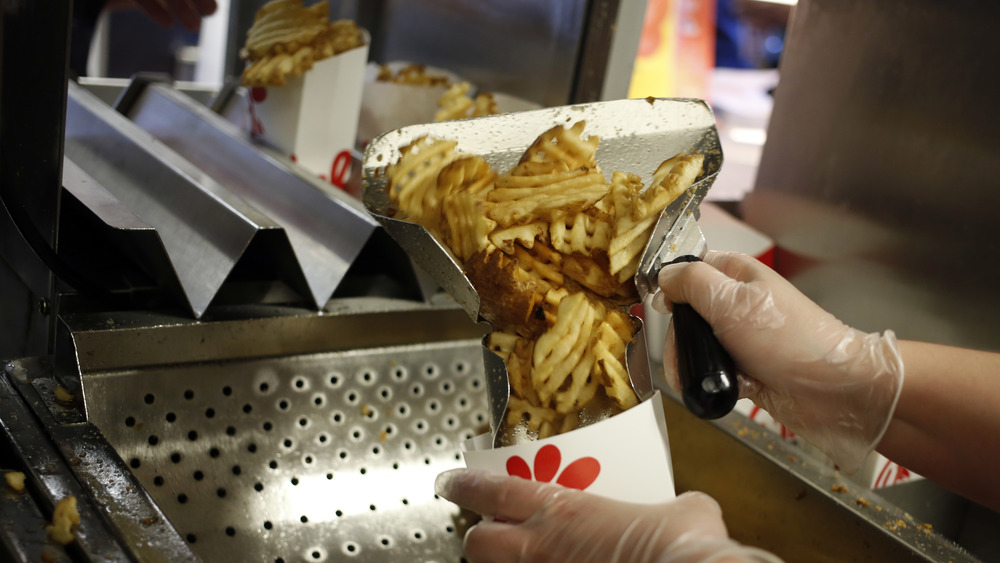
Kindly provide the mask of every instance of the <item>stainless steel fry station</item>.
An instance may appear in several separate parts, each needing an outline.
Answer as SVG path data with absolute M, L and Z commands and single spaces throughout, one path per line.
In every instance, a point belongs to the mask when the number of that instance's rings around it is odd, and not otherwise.
M 279 563 L 335 561 L 464 561 L 461 539 L 478 518 L 434 494 L 435 475 L 464 465 L 459 443 L 491 429 L 482 339 L 488 330 L 426 274 L 361 201 L 249 136 L 244 127 L 248 93 L 235 82 L 208 89 L 150 73 L 123 80 L 90 80 L 68 73 L 73 2 L 0 2 L 0 395 L 0 472 L 25 474 L 24 491 L 5 485 L 0 492 L 0 561 L 259 561 Z M 905 325 L 906 308 L 956 281 L 975 282 L 972 291 L 934 319 L 921 317 L 908 338 L 933 338 L 940 326 L 946 343 L 999 346 L 994 286 L 962 259 L 982 260 L 995 243 L 993 222 L 966 208 L 995 199 L 997 142 L 986 138 L 1000 115 L 988 93 L 998 91 L 997 49 L 981 26 L 1000 19 L 997 8 L 974 2 L 883 2 L 800 1 L 788 34 L 789 65 L 778 92 L 755 193 L 744 202 L 722 202 L 785 246 L 792 279 L 823 305 L 866 325 L 878 311 Z M 813 451 L 759 426 L 739 411 L 709 422 L 690 414 L 653 364 L 653 383 L 663 394 L 676 489 L 706 491 L 721 503 L 732 538 L 773 552 L 788 561 L 974 561 L 999 556 L 1000 544 L 986 532 L 997 515 L 926 483 L 874 490 L 840 473 Z M 647 3 L 639 0 L 563 0 L 542 4 L 432 0 L 339 3 L 370 32 L 373 58 L 421 60 L 460 72 L 487 86 L 548 107 L 623 98 Z M 970 107 L 966 113 L 942 92 L 914 93 L 912 105 L 885 107 L 869 96 L 849 103 L 818 90 L 825 65 L 801 57 L 825 55 L 816 36 L 833 42 L 847 25 L 873 11 L 887 46 L 895 24 L 940 21 L 954 61 Z M 890 132 L 910 114 L 932 107 L 951 111 L 958 171 L 954 184 L 943 160 L 912 174 L 923 213 L 881 220 L 880 210 L 899 205 L 899 180 L 878 166 L 922 143 Z M 838 47 L 872 64 L 866 77 L 908 86 L 919 73 L 946 73 L 946 63 L 885 65 L 884 54 L 845 45 L 848 34 Z M 834 244 L 832 209 L 880 233 L 900 228 L 883 247 Z M 803 132 L 802 110 L 821 120 L 885 116 L 884 129 L 869 122 L 863 142 L 845 133 Z M 909 279 L 917 254 L 895 236 L 923 228 L 940 264 L 921 279 Z M 47 534 L 57 502 L 74 496 L 80 516 L 73 541 L 63 546 Z M 420 41 L 409 21 L 467 45 L 469 29 L 483 31 L 475 48 L 447 49 Z M 881 287 L 879 311 L 846 303 L 852 283 Z M 260 3 L 233 3 L 229 30 L 241 41 Z M 839 262 L 863 273 L 850 282 L 821 275 Z M 225 58 L 238 81 L 238 43 L 232 43 Z M 499 24 L 518 27 L 520 36 L 489 32 Z M 350 181 L 361 183 L 361 146 Z M 873 176 L 883 192 L 862 193 Z M 816 101 L 804 111 L 795 95 Z

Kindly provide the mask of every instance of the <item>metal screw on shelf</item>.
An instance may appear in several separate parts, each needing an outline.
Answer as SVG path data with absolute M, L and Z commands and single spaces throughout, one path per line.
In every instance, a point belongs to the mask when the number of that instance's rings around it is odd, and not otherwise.
M 42 315 L 47 316 L 49 313 L 49 309 L 50 309 L 48 300 L 45 298 L 39 299 L 39 310 Z

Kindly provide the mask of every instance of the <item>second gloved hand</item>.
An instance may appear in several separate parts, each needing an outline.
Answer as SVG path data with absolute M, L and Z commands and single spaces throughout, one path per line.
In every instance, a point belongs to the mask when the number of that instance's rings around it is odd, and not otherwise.
M 654 299 L 654 308 L 662 310 L 666 301 L 689 303 L 709 323 L 741 372 L 741 396 L 748 397 L 778 420 L 824 452 L 848 474 L 857 471 L 868 454 L 877 445 L 889 423 L 902 387 L 903 364 L 893 332 L 868 334 L 849 327 L 811 301 L 777 273 L 751 257 L 735 253 L 709 252 L 703 261 L 665 266 L 658 277 L 661 291 Z M 671 326 L 664 352 L 664 367 L 672 385 L 676 390 L 676 354 Z
M 576 563 L 692 563 L 706 561 L 727 562 L 781 562 L 777 557 L 755 548 L 744 546 L 728 538 L 719 505 L 710 497 L 701 493 L 687 493 L 666 504 L 643 505 L 620 502 L 555 484 L 534 482 L 517 477 L 500 476 L 474 470 L 453 470 L 440 474 L 434 486 L 439 495 L 475 512 L 504 520 L 479 523 L 470 529 L 465 538 L 465 554 L 473 562 L 545 562 L 564 561 Z

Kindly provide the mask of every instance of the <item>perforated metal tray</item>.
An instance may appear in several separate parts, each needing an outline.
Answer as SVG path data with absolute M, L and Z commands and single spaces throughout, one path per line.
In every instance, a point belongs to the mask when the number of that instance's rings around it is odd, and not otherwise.
M 441 561 L 461 561 L 461 541 L 471 516 L 433 493 L 433 480 L 442 471 L 463 465 L 458 443 L 488 428 L 480 329 L 452 306 L 441 310 L 413 303 L 400 310 L 335 311 L 314 315 L 142 328 L 119 321 L 103 330 L 101 321 L 91 321 L 89 330 L 73 333 L 79 356 L 86 359 L 108 341 L 124 348 L 152 348 L 143 358 L 105 349 L 104 359 L 80 362 L 88 415 L 196 554 L 206 561 Z M 229 341 L 238 342 L 240 352 L 226 358 Z
M 206 561 L 222 561 L 238 552 L 254 561 L 328 561 L 351 557 L 359 561 L 385 561 L 388 553 L 413 560 L 458 559 L 465 523 L 454 506 L 433 495 L 433 480 L 440 471 L 462 465 L 457 444 L 486 422 L 480 342 L 474 341 L 232 363 L 101 374 L 92 381 L 91 391 L 108 399 L 90 407 L 90 416 L 197 553 Z

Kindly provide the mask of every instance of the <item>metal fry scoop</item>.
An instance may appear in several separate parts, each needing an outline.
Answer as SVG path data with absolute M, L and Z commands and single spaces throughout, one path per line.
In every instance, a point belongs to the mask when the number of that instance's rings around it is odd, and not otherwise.
M 693 413 L 701 418 L 714 419 L 729 413 L 734 407 L 739 397 L 737 375 L 733 360 L 719 342 L 712 328 L 690 305 L 673 303 L 673 319 L 677 353 L 678 372 L 684 404 Z M 686 194 L 676 200 L 662 212 L 641 258 L 635 280 L 640 296 L 654 295 L 659 290 L 657 278 L 662 267 L 675 262 L 700 260 L 707 250 L 706 240 L 697 222 L 700 213 L 698 207 L 714 180 L 715 173 L 693 184 Z
M 393 218 L 385 171 L 387 166 L 399 160 L 401 148 L 422 136 L 457 141 L 457 152 L 482 156 L 494 170 L 503 171 L 516 165 L 524 151 L 540 134 L 556 125 L 569 126 L 581 120 L 586 121 L 584 135 L 601 138 L 595 158 L 607 177 L 615 170 L 638 174 L 646 187 L 651 185 L 654 171 L 667 158 L 681 152 L 697 152 L 705 155 L 702 174 L 688 192 L 673 202 L 660 218 L 635 280 L 642 297 L 656 289 L 656 273 L 674 249 L 685 248 L 669 241 L 681 240 L 669 233 L 691 232 L 698 205 L 721 168 L 722 156 L 713 113 L 703 101 L 686 99 L 634 99 L 569 106 L 430 124 L 415 125 L 386 133 L 374 139 L 366 150 L 363 165 L 364 202 L 367 208 L 416 263 L 461 305 L 474 320 L 480 321 L 480 298 L 453 254 L 421 226 Z M 492 426 L 495 436 L 505 413 L 509 392 L 504 365 L 498 356 L 499 366 L 491 365 L 491 353 L 486 355 Z M 641 331 L 626 351 L 627 366 L 633 388 L 641 400 L 653 394 Z

